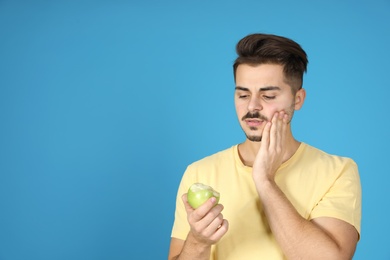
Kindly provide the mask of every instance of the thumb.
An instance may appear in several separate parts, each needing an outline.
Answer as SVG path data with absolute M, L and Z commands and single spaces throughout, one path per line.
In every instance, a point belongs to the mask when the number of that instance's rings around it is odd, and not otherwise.
M 181 198 L 182 198 L 183 203 L 187 212 L 192 212 L 194 210 L 189 204 L 187 198 L 187 193 L 186 193 L 184 194 L 183 194 Z

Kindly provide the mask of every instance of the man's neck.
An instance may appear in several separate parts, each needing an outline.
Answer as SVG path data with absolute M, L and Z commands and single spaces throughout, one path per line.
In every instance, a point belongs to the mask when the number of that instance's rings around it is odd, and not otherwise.
M 254 142 L 247 139 L 244 142 L 238 145 L 238 150 L 241 161 L 247 166 L 252 167 L 252 166 L 261 144 L 261 142 Z M 299 148 L 300 142 L 294 139 L 292 135 L 291 135 L 289 136 L 288 136 L 284 150 L 283 161 L 284 162 L 291 158 L 297 150 Z

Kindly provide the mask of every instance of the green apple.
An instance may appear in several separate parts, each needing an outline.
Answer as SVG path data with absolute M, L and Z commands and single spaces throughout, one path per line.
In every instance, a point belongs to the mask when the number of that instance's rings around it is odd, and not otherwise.
M 207 201 L 209 198 L 214 197 L 217 199 L 216 204 L 219 202 L 220 194 L 211 187 L 207 185 L 200 183 L 195 183 L 190 186 L 190 187 L 187 194 L 187 199 L 189 204 L 195 209 L 197 208 Z

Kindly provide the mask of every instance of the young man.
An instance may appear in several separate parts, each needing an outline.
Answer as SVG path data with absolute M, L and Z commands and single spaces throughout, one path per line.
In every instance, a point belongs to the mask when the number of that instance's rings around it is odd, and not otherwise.
M 242 143 L 191 164 L 183 175 L 177 196 L 175 217 L 169 254 L 169 259 L 220 259 L 224 260 L 279 259 L 352 259 L 359 238 L 361 215 L 361 189 L 357 166 L 351 159 L 330 155 L 307 144 L 300 142 L 293 137 L 290 124 L 294 111 L 301 108 L 305 99 L 305 91 L 302 87 L 303 77 L 308 63 L 306 53 L 296 42 L 280 36 L 261 34 L 246 35 L 236 46 L 238 56 L 234 64 L 235 89 L 235 107 L 240 124 L 246 136 L 246 140 Z M 197 209 L 191 208 L 187 201 L 186 193 L 191 184 L 198 182 L 211 186 L 221 194 L 220 204 L 215 205 L 215 198 L 210 199 Z

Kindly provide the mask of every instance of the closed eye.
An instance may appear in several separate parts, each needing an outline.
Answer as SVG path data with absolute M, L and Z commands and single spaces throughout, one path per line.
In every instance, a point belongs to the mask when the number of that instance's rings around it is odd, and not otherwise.
M 267 100 L 271 100 L 276 98 L 276 96 L 263 96 L 263 98 Z

